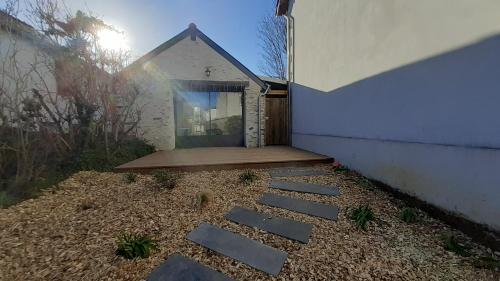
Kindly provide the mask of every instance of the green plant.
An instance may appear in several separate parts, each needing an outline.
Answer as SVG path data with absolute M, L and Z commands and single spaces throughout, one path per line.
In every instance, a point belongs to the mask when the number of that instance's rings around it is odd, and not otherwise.
M 455 253 L 461 256 L 468 256 L 470 255 L 467 250 L 468 250 L 468 247 L 467 247 L 458 241 L 456 237 L 452 235 L 446 235 L 442 237 L 443 243 L 443 247 L 448 251 L 454 252 Z
M 0 191 L 0 208 L 5 208 L 13 204 L 14 203 L 13 199 L 9 196 L 7 192 L 4 191 Z
M 348 171 L 348 168 L 340 163 L 341 162 L 335 161 L 333 164 L 333 171 L 339 173 L 343 173 Z
M 178 176 L 163 170 L 158 170 L 160 171 L 156 171 L 153 173 L 153 177 L 158 187 L 163 188 L 171 189 L 175 188 L 178 178 Z
M 122 176 L 124 177 L 124 181 L 129 184 L 135 182 L 136 182 L 137 176 L 135 173 L 126 173 Z
M 213 199 L 213 192 L 209 190 L 202 190 L 198 192 L 197 192 L 195 196 L 194 203 L 195 208 L 199 210 L 208 205 Z
M 364 230 L 366 229 L 366 224 L 370 221 L 374 220 L 375 218 L 374 214 L 372 210 L 369 206 L 365 205 L 365 206 L 358 207 L 353 210 L 351 214 L 351 219 L 354 220 L 354 221 L 358 228 L 360 228 Z
M 151 251 L 156 248 L 156 242 L 146 236 L 137 234 L 123 233 L 117 237 L 117 242 L 118 246 L 115 254 L 121 256 L 127 259 L 142 258 L 146 258 L 150 256 Z
M 485 257 L 480 257 L 477 259 L 473 261 L 473 265 L 478 268 L 482 268 L 492 270 L 500 270 L 500 260 L 496 259 L 495 257 L 489 256 L 483 256 Z
M 412 223 L 416 222 L 418 218 L 417 215 L 416 210 L 412 208 L 403 208 L 401 212 L 400 216 L 403 221 L 407 223 Z
M 258 177 L 256 173 L 250 170 L 247 170 L 243 172 L 239 175 L 240 182 L 241 182 L 248 185 L 252 183 L 258 179 Z
M 101 143 L 98 143 L 91 147 L 85 148 L 79 155 L 75 156 L 75 159 L 69 159 L 71 170 L 85 170 L 106 171 L 110 171 L 115 167 L 119 165 L 136 159 L 152 153 L 154 152 L 154 147 L 142 140 L 133 138 L 133 139 L 124 140 L 122 143 L 112 145 L 108 150 L 112 152 L 107 156 L 105 144 Z

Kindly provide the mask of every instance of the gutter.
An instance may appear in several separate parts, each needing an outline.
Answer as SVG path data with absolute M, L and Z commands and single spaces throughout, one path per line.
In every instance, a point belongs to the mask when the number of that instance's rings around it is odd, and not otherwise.
M 257 135 L 258 139 L 257 141 L 258 145 L 256 146 L 261 147 L 262 147 L 261 140 L 262 133 L 261 130 L 261 114 L 262 116 L 261 109 L 261 97 L 262 97 L 266 96 L 269 92 L 271 87 L 269 84 L 265 84 L 267 85 L 266 91 L 265 89 L 264 93 L 260 93 L 258 97 L 258 129 L 257 127 L 258 132 Z

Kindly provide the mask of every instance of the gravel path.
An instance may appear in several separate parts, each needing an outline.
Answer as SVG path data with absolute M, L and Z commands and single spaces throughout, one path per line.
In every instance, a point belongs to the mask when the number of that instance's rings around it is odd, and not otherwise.
M 224 273 L 238 280 L 500 280 L 500 272 L 475 268 L 472 263 L 476 257 L 487 255 L 487 249 L 472 243 L 464 235 L 421 213 L 421 222 L 407 225 L 398 218 L 403 204 L 381 191 L 372 191 L 357 185 L 354 176 L 338 175 L 288 178 L 290 180 L 335 185 L 340 188 L 341 196 L 335 197 L 267 189 L 270 178 L 266 170 L 256 170 L 260 179 L 249 186 L 239 183 L 238 177 L 240 171 L 197 172 L 184 175 L 173 191 L 159 191 L 152 188 L 151 177 L 140 175 L 136 183 L 124 184 L 121 174 L 89 172 L 81 172 L 39 197 L 0 211 L 0 280 L 142 280 L 170 254 L 179 253 Z M 187 233 L 202 222 L 206 222 L 246 236 L 287 252 L 290 256 L 276 279 L 229 258 L 213 253 L 185 239 Z M 228 221 L 222 217 L 235 205 L 309 223 L 315 224 L 309 244 L 303 244 Z M 337 223 L 255 203 L 263 192 L 270 192 L 339 206 L 341 211 Z M 115 256 L 115 237 L 123 231 L 146 233 L 158 242 L 158 248 L 148 259 L 129 261 Z M 473 256 L 464 258 L 443 250 L 441 236 L 451 232 L 465 239 L 472 247 Z M 358 230 L 349 218 L 349 208 L 368 203 L 379 220 L 369 224 L 367 231 Z M 200 212 L 193 207 L 193 197 L 200 189 L 210 189 L 214 194 L 213 201 Z M 328 166 L 317 167 L 327 170 Z

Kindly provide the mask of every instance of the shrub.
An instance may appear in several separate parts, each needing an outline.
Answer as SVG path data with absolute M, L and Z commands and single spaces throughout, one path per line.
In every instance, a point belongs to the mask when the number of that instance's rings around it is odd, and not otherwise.
M 196 209 L 200 210 L 209 204 L 213 199 L 213 192 L 209 190 L 203 190 L 196 193 L 194 201 L 194 205 Z
M 108 149 L 112 152 L 108 159 L 106 156 L 106 150 L 104 144 L 96 144 L 95 146 L 84 149 L 82 153 L 76 157 L 78 159 L 71 159 L 70 163 L 78 163 L 76 167 L 72 167 L 72 170 L 85 170 L 106 171 L 110 171 L 115 167 L 119 165 L 136 159 L 152 153 L 155 151 L 154 146 L 149 145 L 143 140 L 135 138 L 131 138 L 118 145 L 114 145 Z
M 121 256 L 127 259 L 142 258 L 148 258 L 152 250 L 156 248 L 156 243 L 151 239 L 146 236 L 135 234 L 123 233 L 117 237 L 117 242 L 118 246 L 116 251 L 116 255 Z
M 135 182 L 136 182 L 137 176 L 135 173 L 126 173 L 122 176 L 124 177 L 124 181 L 129 184 Z
M 156 171 L 153 173 L 153 177 L 156 183 L 159 188 L 164 188 L 171 189 L 175 188 L 178 178 L 178 176 L 163 170 L 158 170 L 160 171 Z
M 366 205 L 367 206 L 362 206 L 357 208 L 352 211 L 351 218 L 354 221 L 358 228 L 360 228 L 364 230 L 366 229 L 366 224 L 370 221 L 374 220 L 375 217 L 373 212 L 370 207 Z
M 241 182 L 248 185 L 252 183 L 258 179 L 258 177 L 256 173 L 250 170 L 247 170 L 243 172 L 239 175 L 240 182 Z
M 417 221 L 417 214 L 415 209 L 411 208 L 406 208 L 402 209 L 400 216 L 403 221 L 407 223 L 413 223 Z
M 467 250 L 468 248 L 463 245 L 464 244 L 459 243 L 456 237 L 452 235 L 446 235 L 442 237 L 443 243 L 443 247 L 448 251 L 450 251 L 461 256 L 469 256 L 469 254 Z

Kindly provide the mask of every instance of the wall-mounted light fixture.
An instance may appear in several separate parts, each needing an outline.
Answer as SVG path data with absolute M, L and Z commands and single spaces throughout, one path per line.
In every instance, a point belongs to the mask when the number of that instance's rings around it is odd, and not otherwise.
M 205 72 L 207 78 L 210 77 L 211 72 L 210 67 L 206 67 Z

